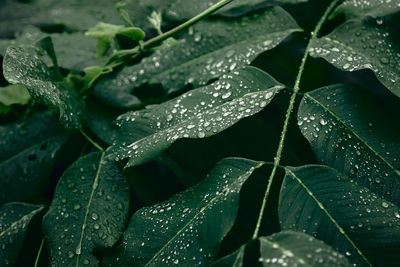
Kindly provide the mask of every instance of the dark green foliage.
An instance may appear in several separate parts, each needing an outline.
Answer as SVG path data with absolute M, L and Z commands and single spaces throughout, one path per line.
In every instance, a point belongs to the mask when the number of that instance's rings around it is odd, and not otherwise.
M 363 266 L 397 266 L 400 260 L 400 130 L 397 122 L 400 109 L 400 36 L 399 32 L 400 0 L 125 0 L 82 1 L 78 0 L 2 0 L 0 8 L 0 266 Z

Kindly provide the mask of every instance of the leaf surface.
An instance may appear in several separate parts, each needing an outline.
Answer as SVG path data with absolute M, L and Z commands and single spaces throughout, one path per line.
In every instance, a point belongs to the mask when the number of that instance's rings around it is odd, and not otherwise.
M 41 211 L 45 207 L 38 205 L 34 205 L 23 203 L 11 202 L 13 203 L 8 203 L 2 206 L 0 210 L 0 266 L 12 266 L 15 262 L 19 254 L 23 244 L 28 227 L 29 223 L 33 217 Z
M 359 21 L 348 21 L 334 30 L 333 32 L 323 37 L 316 39 L 312 44 L 310 55 L 314 57 L 319 57 L 323 58 L 336 67 L 345 71 L 354 71 L 364 69 L 369 69 L 373 71 L 378 79 L 394 94 L 400 97 L 400 48 L 393 35 L 383 28 L 365 24 Z
M 378 195 L 400 206 L 400 135 L 397 122 L 399 117 L 384 103 L 380 101 L 373 95 L 362 89 L 346 85 L 335 85 L 316 90 L 306 94 L 300 105 L 298 115 L 298 123 L 303 134 L 309 141 L 319 161 L 324 164 L 332 167 L 345 174 L 371 190 Z
M 225 266 L 238 267 L 242 267 L 243 265 L 244 257 L 245 253 L 246 245 L 242 245 L 239 249 L 228 255 L 224 257 L 217 260 L 218 261 L 213 262 L 212 267 L 221 267 Z
M 126 67 L 116 74 L 112 74 L 99 81 L 95 89 L 95 94 L 105 101 L 109 103 L 116 91 L 129 95 L 133 89 L 145 83 L 157 84 L 161 82 L 167 92 L 172 93 L 191 83 L 194 87 L 202 86 L 211 80 L 219 77 L 223 74 L 251 63 L 259 54 L 276 46 L 292 33 L 300 30 L 296 23 L 290 15 L 280 7 L 273 7 L 263 13 L 234 20 L 223 20 L 203 21 L 195 25 L 178 44 L 157 51 L 152 55 L 142 60 L 139 64 Z M 129 108 L 139 105 L 138 100 L 135 98 L 130 101 L 118 101 L 122 107 Z
M 247 67 L 239 71 L 224 76 L 218 81 L 210 85 L 190 91 L 177 98 L 158 105 L 151 106 L 144 110 L 125 113 L 117 119 L 118 130 L 115 144 L 108 149 L 108 157 L 118 160 L 130 159 L 125 167 L 138 165 L 150 160 L 178 139 L 185 138 L 205 138 L 216 134 L 228 128 L 243 118 L 256 114 L 268 105 L 278 91 L 284 87 L 266 73 L 254 67 Z
M 400 0 L 370 0 L 366 1 L 358 0 L 347 0 L 337 7 L 332 16 L 336 16 L 341 14 L 345 14 L 346 18 L 350 19 L 353 18 L 366 17 L 368 16 L 373 17 L 378 17 L 387 15 L 395 13 L 400 11 Z
M 183 192 L 176 195 L 164 202 L 148 207 L 142 208 L 133 215 L 128 228 L 123 237 L 122 243 L 117 249 L 117 255 L 105 261 L 105 266 L 161 266 L 165 265 L 202 266 L 209 264 L 217 256 L 220 243 L 233 225 L 237 214 L 240 189 L 256 168 L 262 167 L 263 163 L 239 158 L 230 158 L 220 161 L 205 180 Z
M 35 47 L 31 46 L 10 46 L 7 50 L 3 63 L 4 76 L 11 84 L 21 84 L 25 85 L 33 98 L 42 103 L 51 107 L 57 107 L 59 111 L 61 124 L 66 128 L 71 129 L 80 128 L 84 115 L 84 104 L 75 91 L 57 79 L 55 75 L 40 57 L 42 51 Z
M 265 237 L 259 237 L 260 247 L 260 256 L 259 260 L 263 266 L 333 266 L 341 267 L 348 266 L 346 267 L 352 266 L 348 261 L 345 256 L 339 253 L 335 250 L 321 241 L 316 239 L 309 235 L 303 233 L 290 231 L 281 231 L 281 232 Z
M 400 247 L 400 220 L 399 207 L 375 194 L 365 187 L 358 184 L 353 180 L 331 168 L 324 166 L 311 165 L 295 168 L 286 168 L 286 174 L 281 191 L 278 210 L 282 230 L 302 231 L 322 240 L 340 252 L 348 256 L 351 261 L 363 266 L 372 264 L 387 266 L 396 265 L 400 256 L 397 252 Z
M 49 210 L 43 220 L 43 226 L 48 244 L 52 266 L 82 266 L 87 265 L 98 266 L 98 259 L 92 254 L 95 249 L 110 247 L 118 240 L 124 228 L 129 206 L 129 192 L 127 182 L 115 163 L 104 159 L 104 153 L 94 152 L 81 158 L 73 164 L 65 171 L 57 185 L 54 198 Z
M 21 85 L 8 85 L 4 87 L 0 87 L 0 114 L 4 114 L 8 113 L 11 109 L 11 106 L 16 104 L 20 105 L 24 105 L 28 103 L 29 103 L 30 98 L 31 100 L 30 95 L 25 86 Z
M 0 205 L 13 201 L 29 201 L 31 197 L 35 196 L 48 184 L 48 180 L 54 168 L 57 158 L 56 156 L 67 140 L 68 135 L 59 132 L 55 118 L 47 113 L 41 113 L 36 115 L 21 123 L 16 123 L 4 126 L 0 126 L 0 171 L 1 175 L 0 184 Z

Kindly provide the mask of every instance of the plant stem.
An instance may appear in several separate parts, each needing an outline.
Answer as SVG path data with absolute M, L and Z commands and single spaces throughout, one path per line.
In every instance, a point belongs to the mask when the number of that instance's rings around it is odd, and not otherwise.
M 293 91 L 290 100 L 288 108 L 286 112 L 285 119 L 283 127 L 281 134 L 279 143 L 274 162 L 274 165 L 268 180 L 268 183 L 260 210 L 255 230 L 253 234 L 253 239 L 257 238 L 260 228 L 270 191 L 276 172 L 278 166 L 279 166 L 283 150 L 290 119 L 291 115 L 293 111 L 296 98 L 297 94 L 300 89 L 300 84 L 301 80 L 309 53 L 312 44 L 314 40 L 317 36 L 323 24 L 336 5 L 340 0 L 334 0 L 328 7 L 321 18 L 318 22 L 314 30 L 308 43 L 300 65 L 298 73 L 295 82 Z
M 92 139 L 81 129 L 79 131 L 91 144 L 99 150 L 103 152 L 104 152 L 104 149 Z
M 44 246 L 45 238 L 43 238 L 41 242 L 41 244 L 39 248 L 37 256 L 35 262 L 34 267 L 38 267 L 39 266 L 39 262 L 42 251 Z
M 235 0 L 221 0 L 219 2 L 192 18 L 180 25 L 174 28 L 143 43 L 141 47 L 136 47 L 131 49 L 123 50 L 117 52 L 110 56 L 106 63 L 106 66 L 117 58 L 125 57 L 131 55 L 135 55 L 140 53 L 140 49 L 148 49 L 161 42 L 175 35 L 181 31 L 193 25 L 203 19 L 212 14 L 224 6 Z

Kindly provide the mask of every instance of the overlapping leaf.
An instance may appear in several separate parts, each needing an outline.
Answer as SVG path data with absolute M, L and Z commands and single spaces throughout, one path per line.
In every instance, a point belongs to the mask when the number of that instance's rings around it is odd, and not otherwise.
M 241 247 L 232 253 L 224 257 L 219 259 L 210 266 L 215 267 L 221 267 L 225 266 L 238 267 L 242 267 L 244 263 L 243 264 L 245 254 L 246 246 L 247 245 L 242 245 Z
M 124 228 L 129 206 L 129 192 L 127 182 L 115 163 L 104 159 L 104 153 L 99 153 L 90 154 L 79 159 L 65 172 L 58 183 L 53 201 L 49 210 L 43 220 L 43 225 L 50 252 L 52 266 L 82 266 L 86 265 L 97 266 L 99 262 L 93 254 L 94 250 L 112 246 L 119 238 Z
M 400 0 L 370 0 L 366 1 L 362 0 L 346 0 L 337 8 L 333 14 L 334 17 L 341 14 L 345 14 L 347 18 L 364 17 L 370 16 L 371 17 L 378 17 L 383 16 L 394 13 L 400 11 Z
M 11 109 L 11 106 L 16 104 L 20 105 L 24 105 L 28 103 L 31 98 L 25 86 L 21 85 L 8 85 L 4 87 L 0 87 L 0 114 L 4 114 L 8 113 Z
M 84 117 L 84 104 L 75 91 L 57 79 L 56 75 L 53 72 L 40 57 L 40 54 L 44 52 L 33 46 L 10 46 L 7 50 L 3 64 L 4 76 L 11 84 L 22 84 L 26 86 L 34 99 L 49 106 L 58 108 L 60 115 L 60 121 L 65 128 L 80 128 Z
M 0 266 L 13 266 L 19 254 L 22 247 L 29 224 L 32 218 L 41 211 L 45 207 L 38 205 L 34 205 L 23 203 L 12 202 L 5 205 L 1 207 L 0 212 Z
M 397 42 L 393 41 L 393 36 L 384 28 L 365 24 L 359 21 L 349 21 L 334 30 L 333 32 L 323 37 L 316 39 L 312 44 L 310 55 L 314 57 L 321 57 L 341 70 L 350 71 L 354 71 L 364 69 L 369 69 L 373 71 L 378 79 L 394 94 L 400 97 L 400 48 Z
M 323 242 L 303 233 L 290 231 L 283 231 L 272 235 L 259 238 L 260 246 L 260 256 L 259 261 L 264 266 L 333 266 L 341 267 L 348 266 L 346 267 L 352 266 L 348 261 L 345 256 L 341 254 Z
M 343 85 L 336 85 L 316 90 L 306 94 L 301 103 L 298 114 L 298 123 L 303 134 L 309 141 L 319 161 L 344 173 L 362 185 L 367 187 L 380 196 L 400 206 L 400 133 L 398 129 L 398 116 L 385 103 L 381 102 L 372 94 L 359 88 Z
M 281 7 L 273 7 L 262 13 L 234 20 L 220 20 L 204 21 L 191 28 L 181 41 L 177 44 L 158 51 L 146 58 L 139 64 L 122 69 L 119 73 L 110 75 L 104 79 L 99 81 L 95 89 L 95 94 L 105 101 L 117 106 L 128 108 L 140 105 L 138 99 L 130 94 L 132 89 L 146 83 L 162 83 L 165 89 L 172 93 L 188 84 L 192 84 L 196 87 L 204 85 L 214 78 L 218 78 L 225 73 L 248 64 L 259 54 L 276 46 L 292 33 L 300 30 L 295 21 Z M 120 94 L 122 99 L 115 98 L 114 94 Z
M 263 163 L 237 158 L 231 158 L 220 161 L 206 179 L 199 184 L 177 195 L 162 203 L 149 207 L 143 208 L 134 214 L 127 230 L 124 234 L 122 242 L 117 250 L 117 254 L 107 259 L 104 264 L 108 266 L 166 266 L 171 265 L 194 266 L 203 266 L 208 264 L 217 256 L 220 243 L 233 225 L 237 214 L 240 189 L 256 168 L 262 167 Z
M 352 262 L 364 265 L 373 265 L 392 266 L 396 265 L 400 258 L 398 251 L 400 247 L 400 220 L 399 207 L 375 194 L 365 187 L 358 184 L 350 178 L 326 166 L 310 165 L 297 168 L 286 168 L 286 174 L 281 191 L 278 211 L 282 229 L 302 231 L 322 240 L 350 258 Z
M 218 81 L 210 85 L 190 91 L 177 98 L 158 105 L 151 106 L 144 110 L 126 113 L 120 116 L 117 120 L 118 129 L 116 142 L 108 151 L 108 157 L 118 160 L 129 159 L 125 167 L 137 165 L 148 161 L 165 149 L 178 139 L 185 138 L 205 138 L 216 134 L 230 127 L 241 119 L 255 114 L 262 110 L 273 98 L 276 93 L 284 87 L 263 71 L 253 67 L 247 67 L 239 71 L 224 76 Z
M 1 175 L 0 184 L 0 205 L 12 201 L 26 201 L 40 192 L 48 182 L 48 179 L 53 171 L 56 159 L 56 154 L 66 142 L 68 136 L 59 132 L 55 118 L 47 113 L 36 115 L 29 119 L 23 122 L 0 127 L 0 171 Z

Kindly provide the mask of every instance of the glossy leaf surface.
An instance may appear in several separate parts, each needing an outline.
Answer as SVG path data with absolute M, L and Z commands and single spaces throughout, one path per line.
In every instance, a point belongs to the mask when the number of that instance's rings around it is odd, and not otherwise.
M 52 266 L 98 266 L 98 260 L 93 254 L 94 250 L 110 247 L 118 240 L 124 228 L 129 206 L 129 192 L 127 182 L 115 163 L 104 159 L 104 153 L 96 152 L 82 157 L 66 170 L 58 183 L 53 201 L 43 220 L 43 226 L 48 244 Z
M 118 129 L 116 142 L 107 152 L 107 157 L 119 160 L 129 159 L 126 167 L 138 165 L 151 159 L 167 148 L 178 139 L 187 138 L 205 138 L 216 134 L 228 128 L 243 118 L 253 115 L 260 111 L 267 106 L 277 92 L 284 87 L 266 73 L 254 67 L 248 67 L 237 72 L 224 76 L 218 81 L 210 85 L 190 91 L 176 98 L 159 105 L 153 105 L 141 111 L 129 112 L 120 116 L 117 121 Z
M 195 266 L 203 266 L 211 262 L 217 255 L 220 243 L 232 226 L 235 220 L 238 208 L 239 193 L 243 184 L 251 175 L 255 169 L 261 167 L 264 163 L 237 158 L 231 158 L 220 161 L 206 179 L 197 185 L 183 192 L 176 195 L 164 202 L 148 207 L 143 208 L 134 214 L 125 233 L 121 244 L 117 249 L 117 254 L 105 261 L 105 266 L 167 266 L 172 265 Z

